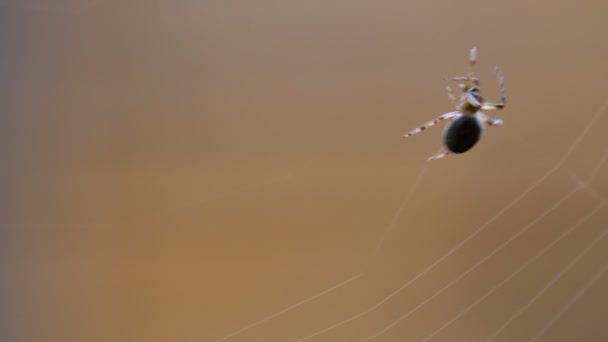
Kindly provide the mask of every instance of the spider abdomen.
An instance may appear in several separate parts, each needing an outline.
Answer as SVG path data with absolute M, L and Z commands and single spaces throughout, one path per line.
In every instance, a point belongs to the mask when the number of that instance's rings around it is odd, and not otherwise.
M 483 133 L 483 125 L 478 118 L 472 115 L 462 115 L 449 122 L 444 131 L 444 142 L 445 146 L 450 152 L 458 154 L 459 153 L 463 153 L 471 149 L 480 139 Z

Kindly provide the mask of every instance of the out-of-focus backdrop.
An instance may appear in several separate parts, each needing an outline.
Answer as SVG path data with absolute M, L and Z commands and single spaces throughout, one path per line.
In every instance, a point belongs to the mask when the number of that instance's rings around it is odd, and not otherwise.
M 376 341 L 418 341 L 436 332 L 433 341 L 482 341 L 497 332 L 496 341 L 526 341 L 547 325 L 544 341 L 608 341 L 608 275 L 598 273 L 608 260 L 608 238 L 599 240 L 588 253 L 576 258 L 608 226 L 608 209 L 602 207 L 589 217 L 585 216 L 608 196 L 607 137 L 608 109 L 594 117 L 608 98 L 608 3 L 604 1 L 285 1 L 3 0 L 0 4 L 0 303 L 2 341 L 189 341 L 294 341 L 318 333 L 308 341 L 359 341 L 404 318 L 377 337 Z M 492 101 L 500 98 L 492 66 L 497 63 L 505 74 L 509 99 L 506 111 L 490 113 L 505 120 L 505 126 L 488 129 L 481 143 L 468 153 L 428 163 L 423 160 L 440 149 L 442 125 L 404 141 L 401 134 L 451 109 L 441 79 L 465 73 L 469 50 L 478 46 L 483 93 Z M 492 293 L 487 293 L 571 227 L 573 231 Z M 405 195 L 413 189 L 410 200 L 390 224 Z M 380 301 L 418 275 L 415 281 L 380 305 Z M 466 271 L 465 275 L 434 298 L 427 300 Z M 327 327 L 358 315 L 356 319 L 321 333 Z M 357 278 L 322 295 L 327 290 L 353 277 Z M 443 330 L 438 329 L 464 311 Z

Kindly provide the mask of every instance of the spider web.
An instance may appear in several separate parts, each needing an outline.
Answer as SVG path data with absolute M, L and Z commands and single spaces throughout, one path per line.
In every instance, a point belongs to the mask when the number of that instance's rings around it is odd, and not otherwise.
M 366 307 L 342 318 L 322 325 L 299 337 L 292 338 L 297 341 L 352 340 L 368 341 L 375 340 L 403 340 L 405 331 L 399 327 L 402 322 L 416 319 L 415 315 L 447 291 L 456 286 L 518 240 L 524 238 L 544 220 L 557 212 L 577 196 L 588 195 L 589 207 L 579 213 L 574 221 L 562 227 L 562 231 L 547 235 L 541 246 L 532 254 L 521 260 L 517 268 L 500 272 L 500 280 L 487 290 L 475 295 L 474 300 L 453 313 L 449 319 L 437 320 L 424 334 L 413 337 L 407 335 L 406 339 L 437 340 L 453 340 L 445 331 L 458 324 L 459 319 L 483 303 L 489 297 L 494 295 L 524 272 L 543 259 L 546 264 L 546 255 L 555 253 L 564 240 L 591 233 L 581 231 L 592 230 L 591 236 L 567 261 L 545 284 L 533 290 L 516 310 L 504 310 L 505 319 L 488 334 L 477 339 L 488 341 L 513 333 L 512 326 L 536 303 L 554 289 L 576 268 L 590 267 L 594 273 L 578 281 L 576 292 L 571 291 L 565 299 L 558 302 L 555 314 L 539 319 L 543 324 L 529 328 L 527 339 L 540 340 L 580 298 L 603 277 L 608 269 L 608 258 L 604 255 L 599 257 L 599 267 L 595 261 L 589 266 L 582 266 L 590 253 L 601 254 L 599 245 L 606 244 L 605 237 L 608 233 L 608 226 L 588 227 L 590 219 L 606 214 L 606 198 L 592 187 L 608 158 L 608 149 L 603 155 L 595 156 L 596 161 L 588 176 L 582 178 L 568 170 L 566 164 L 592 130 L 601 128 L 596 126 L 608 110 L 608 101 L 589 120 L 584 128 L 558 161 L 488 219 L 445 253 L 409 279 L 395 285 L 392 291 L 380 295 Z M 369 333 L 352 334 L 353 326 L 360 321 L 374 319 L 374 315 L 381 315 L 383 308 L 393 300 L 405 303 L 397 297 L 418 282 L 422 282 L 425 276 L 465 247 L 485 230 L 489 229 L 506 214 L 517 215 L 518 205 L 534 191 L 550 185 L 548 180 L 553 177 L 571 181 L 570 189 L 559 195 L 535 217 L 506 236 L 504 240 L 458 273 L 453 279 L 439 286 L 430 295 L 422 296 L 412 295 L 413 299 L 396 311 L 397 318 L 379 325 Z M 248 339 L 245 334 L 263 324 L 271 324 L 272 320 L 310 304 L 314 301 L 322 301 L 354 282 L 374 281 L 367 277 L 374 265 L 376 257 L 404 212 L 426 173 L 429 164 L 425 164 L 398 207 L 373 250 L 359 272 L 347 279 L 313 295 L 240 328 L 218 339 L 217 342 L 236 340 L 239 336 Z M 346 339 L 334 330 L 351 330 Z M 253 339 L 264 339 L 258 336 Z
M 124 21 L 115 22 L 113 10 L 89 27 L 92 31 L 73 29 L 80 64 L 62 55 L 32 73 L 25 63 L 25 83 L 10 88 L 23 103 L 41 103 L 37 119 L 55 129 L 56 136 L 31 123 L 2 122 L 22 128 L 5 140 L 31 153 L 33 135 L 43 147 L 66 144 L 51 156 L 65 159 L 64 170 L 37 154 L 41 175 L 10 176 L 9 190 L 16 186 L 12 177 L 34 186 L 16 201 L 26 208 L 39 197 L 46 199 L 46 220 L 60 224 L 5 224 L 6 261 L 18 256 L 11 272 L 21 276 L 22 290 L 35 304 L 14 327 L 36 315 L 46 317 L 49 331 L 31 333 L 46 337 L 55 325 L 77 334 L 75 340 L 111 340 L 133 334 L 129 340 L 216 341 L 397 341 L 572 340 L 567 333 L 592 341 L 603 328 L 601 305 L 591 302 L 606 284 L 606 163 L 608 151 L 600 151 L 608 123 L 608 106 L 592 96 L 573 102 L 567 97 L 557 100 L 561 115 L 576 108 L 576 118 L 564 129 L 547 122 L 546 134 L 517 133 L 540 125 L 526 107 L 516 103 L 531 95 L 522 83 L 511 88 L 517 94 L 505 113 L 506 126 L 491 130 L 474 152 L 425 164 L 440 136 L 440 127 L 404 143 L 398 135 L 422 122 L 400 112 L 396 120 L 410 120 L 387 139 L 395 120 L 367 115 L 382 110 L 382 104 L 354 100 L 351 93 L 371 91 L 375 85 L 334 93 L 326 103 L 357 103 L 367 118 L 331 117 L 331 110 L 350 112 L 330 105 L 301 109 L 312 113 L 324 111 L 309 122 L 286 112 L 313 88 L 301 92 L 284 107 L 261 108 L 256 115 L 234 117 L 233 113 L 279 101 L 274 89 L 285 88 L 291 77 L 264 78 L 230 59 L 235 55 L 248 56 L 258 41 L 232 40 L 233 27 L 211 11 L 189 11 L 167 2 L 160 10 L 142 1 Z M 190 162 L 206 155 L 194 147 L 216 144 L 237 144 L 248 155 L 223 164 L 215 159 L 201 167 Z M 78 2 L 11 2 L 1 6 L 52 13 L 78 13 L 94 6 Z M 358 160 L 350 144 L 381 139 L 398 148 L 386 158 Z M 213 54 L 223 43 L 229 51 L 224 78 L 215 79 L 213 67 L 196 75 L 201 59 L 213 65 Z M 402 105 L 437 100 L 416 98 L 429 86 L 421 79 Z M 118 218 L 119 224 L 67 224 L 63 221 L 105 217 Z M 246 24 L 244 31 L 254 30 L 247 20 L 261 13 L 230 8 L 229 13 Z M 260 78 L 274 91 L 265 104 L 254 95 Z M 280 112 L 276 126 L 256 126 L 267 110 Z M 231 82 L 246 83 L 244 92 L 225 97 L 222 86 Z M 296 9 L 291 16 L 271 16 L 281 27 L 305 17 Z M 229 142 L 213 130 L 216 126 L 245 127 L 228 133 L 239 137 Z M 96 57 L 93 48 L 103 42 L 108 50 L 127 53 Z M 356 161 L 341 165 L 327 161 L 326 156 L 347 155 Z M 200 104 L 220 118 L 198 121 Z M 16 152 L 8 158 L 11 171 L 24 162 Z M 110 209 L 82 205 L 99 197 Z M 101 65 L 115 82 L 95 78 Z M 80 128 L 68 132 L 48 116 Z M 96 30 L 100 22 L 113 24 L 117 31 Z M 163 169 L 173 162 L 193 173 Z M 220 84 L 218 92 L 199 80 L 210 79 Z M 524 117 L 531 123 L 514 128 L 511 123 Z M 339 143 L 325 145 L 336 132 L 340 127 Z M 92 125 L 80 121 L 85 113 L 97 110 L 90 118 Z M 225 31 L 225 41 L 204 33 Z M 108 164 L 119 165 L 118 176 L 106 170 Z M 49 192 L 72 199 L 63 201 L 48 197 Z M 281 162 L 264 164 L 274 152 Z M 118 62 L 118 72 L 113 72 L 107 60 Z M 29 107 L 14 117 L 28 119 Z M 131 20 L 142 19 L 135 31 L 130 28 Z M 3 283 L 3 292 L 15 294 L 16 290 Z M 287 44 L 282 29 L 274 38 Z M 84 184 L 85 191 L 78 192 L 69 185 Z M 324 71 L 315 84 L 331 79 Z M 204 40 L 202 52 L 189 49 Z M 54 67 L 64 72 L 36 74 Z M 373 156 L 382 146 L 375 145 L 367 151 Z M 106 303 L 127 303 L 107 310 Z M 547 145 L 542 138 L 560 136 Z M 245 109 L 232 104 L 239 97 Z M 310 96 L 310 103 L 327 98 Z M 303 56 L 303 64 L 315 63 Z M 492 151 L 508 152 L 495 157 Z M 34 33 L 50 27 L 42 25 Z

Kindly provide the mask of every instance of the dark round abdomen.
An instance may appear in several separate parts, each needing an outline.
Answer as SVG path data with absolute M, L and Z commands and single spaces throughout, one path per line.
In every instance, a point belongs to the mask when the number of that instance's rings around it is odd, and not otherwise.
M 482 128 L 479 122 L 475 117 L 468 115 L 464 115 L 451 121 L 446 127 L 444 135 L 444 143 L 448 150 L 453 153 L 462 153 L 467 151 L 470 149 L 480 140 L 482 132 Z

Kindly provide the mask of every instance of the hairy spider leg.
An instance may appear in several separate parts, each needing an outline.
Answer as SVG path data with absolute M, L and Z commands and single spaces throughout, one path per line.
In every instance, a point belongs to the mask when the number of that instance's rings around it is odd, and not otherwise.
M 500 103 L 485 102 L 481 105 L 483 110 L 498 110 L 503 109 L 506 105 L 507 98 L 506 95 L 506 91 L 505 80 L 503 75 L 500 69 L 496 66 L 493 68 L 498 79 L 500 89 L 501 99 Z
M 421 132 L 426 129 L 435 125 L 440 122 L 450 118 L 462 115 L 459 111 L 454 111 L 442 115 L 418 127 L 403 135 L 403 138 L 406 138 L 414 134 Z

